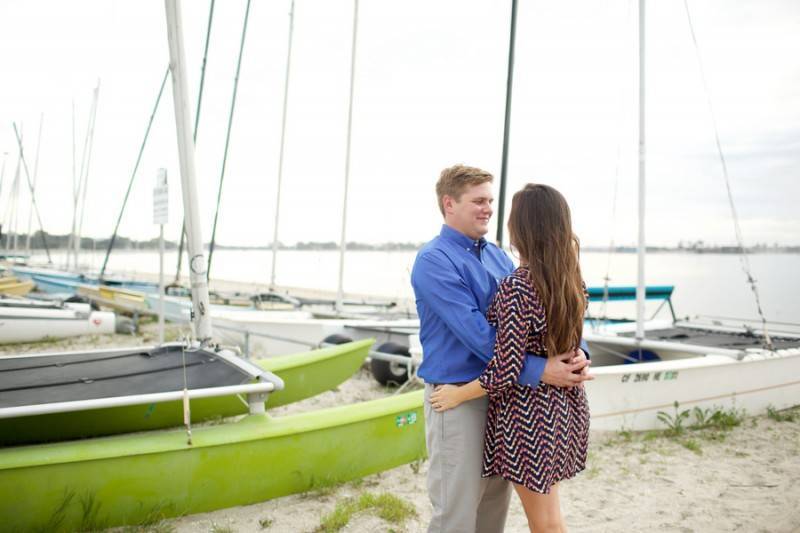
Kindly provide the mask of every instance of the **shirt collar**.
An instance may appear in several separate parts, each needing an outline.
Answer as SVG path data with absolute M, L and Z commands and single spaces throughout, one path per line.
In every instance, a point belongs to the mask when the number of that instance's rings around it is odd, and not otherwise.
M 479 249 L 483 250 L 487 244 L 486 239 L 482 237 L 476 241 L 468 237 L 462 233 L 444 223 L 440 232 L 440 237 L 452 242 L 461 247 L 468 249 L 474 248 L 476 244 Z

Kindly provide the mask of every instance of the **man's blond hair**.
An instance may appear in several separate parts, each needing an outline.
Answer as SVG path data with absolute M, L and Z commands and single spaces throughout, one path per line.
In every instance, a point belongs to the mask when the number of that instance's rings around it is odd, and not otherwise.
M 449 196 L 459 201 L 461 196 L 469 186 L 479 185 L 493 182 L 493 175 L 486 171 L 478 168 L 461 165 L 460 164 L 444 169 L 441 173 L 436 185 L 436 191 L 440 210 L 443 216 L 445 215 L 443 203 L 443 199 L 445 195 Z

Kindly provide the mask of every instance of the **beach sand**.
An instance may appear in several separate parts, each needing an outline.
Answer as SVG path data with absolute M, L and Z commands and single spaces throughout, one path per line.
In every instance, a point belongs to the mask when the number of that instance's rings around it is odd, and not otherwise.
M 778 421 L 767 416 L 747 417 L 740 425 L 729 430 L 691 430 L 676 438 L 660 434 L 592 433 L 587 469 L 575 478 L 564 482 L 560 488 L 563 514 L 570 532 L 800 532 L 800 407 L 783 413 L 795 416 L 793 421 Z M 366 493 L 393 495 L 411 504 L 416 515 L 400 523 L 389 523 L 368 511 L 355 514 L 342 532 L 423 532 L 431 515 L 425 487 L 427 461 L 418 464 L 407 465 L 338 486 L 255 504 L 168 520 L 158 525 L 154 531 L 200 532 L 311 532 L 319 529 L 322 518 L 349 499 Z M 376 383 L 364 369 L 338 389 L 273 411 L 278 415 L 376 398 L 391 393 Z M 156 337 L 156 324 L 146 324 L 138 337 L 123 335 L 82 337 L 55 342 L 0 347 L 0 353 L 45 352 L 152 343 Z M 512 497 L 506 532 L 526 532 L 528 525 L 516 496 Z M 169 326 L 168 339 L 180 335 L 180 328 Z

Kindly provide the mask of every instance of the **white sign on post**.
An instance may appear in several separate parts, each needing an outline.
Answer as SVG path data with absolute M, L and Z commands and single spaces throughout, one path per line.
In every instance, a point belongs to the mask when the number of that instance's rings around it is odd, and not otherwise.
M 169 205 L 168 196 L 167 170 L 163 168 L 158 170 L 156 181 L 156 184 L 154 188 L 153 202 L 153 216 L 154 224 L 168 224 L 168 210 Z

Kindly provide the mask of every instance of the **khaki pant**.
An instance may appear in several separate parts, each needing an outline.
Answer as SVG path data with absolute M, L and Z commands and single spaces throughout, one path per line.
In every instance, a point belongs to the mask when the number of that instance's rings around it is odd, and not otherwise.
M 430 406 L 429 398 L 434 386 L 425 384 L 425 397 L 426 441 L 429 459 L 427 486 L 433 509 L 433 516 L 428 529 L 429 533 L 498 533 L 503 532 L 512 489 L 509 482 L 497 476 L 486 478 L 481 478 L 485 424 L 488 401 L 486 396 L 466 402 L 454 409 L 439 414 Z

